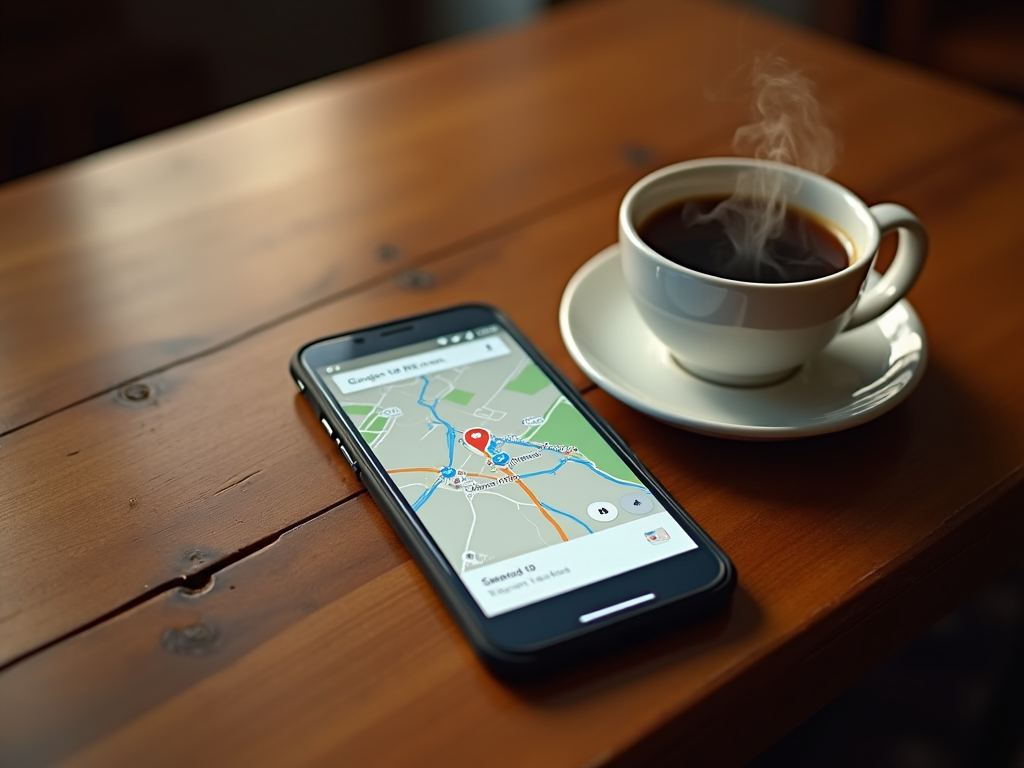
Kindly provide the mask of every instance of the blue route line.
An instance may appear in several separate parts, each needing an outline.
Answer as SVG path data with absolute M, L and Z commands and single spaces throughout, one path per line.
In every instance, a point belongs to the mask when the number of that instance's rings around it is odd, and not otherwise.
M 588 533 L 593 534 L 593 530 L 585 523 L 574 516 L 556 509 L 547 504 L 548 503 L 541 502 L 541 506 L 547 510 L 571 519 L 586 529 Z
M 429 488 L 425 489 L 423 493 L 412 504 L 413 510 L 418 512 L 424 503 L 429 500 L 435 490 L 442 482 L 441 478 L 438 478 Z
M 643 485 L 618 479 L 597 468 L 592 462 L 576 457 L 565 457 L 562 452 L 552 447 L 518 440 L 495 439 L 496 447 L 506 443 L 559 454 L 561 458 L 556 466 L 550 469 L 519 475 L 520 480 L 546 474 L 555 474 L 569 462 L 582 465 L 602 477 L 614 483 L 647 491 Z M 436 398 L 431 402 L 426 401 L 425 397 L 430 381 L 426 376 L 421 376 L 423 386 L 417 400 L 417 404 L 426 408 L 431 412 L 435 424 L 443 426 L 446 430 L 448 450 L 448 459 L 447 466 L 452 466 L 454 462 L 454 447 L 458 431 L 449 423 L 440 417 L 436 409 L 441 398 Z M 415 512 L 427 502 L 443 480 L 440 476 L 430 488 L 426 489 L 412 505 Z M 589 526 L 573 516 L 550 507 L 542 502 L 542 506 L 552 512 L 570 518 L 585 528 L 588 532 L 593 533 Z
M 554 474 L 563 466 L 568 462 L 568 459 L 563 457 L 556 466 L 550 469 L 537 471 L 525 474 L 520 474 L 519 477 L 523 479 L 546 474 Z
M 456 436 L 456 431 L 453 426 L 444 420 L 437 414 L 436 407 L 441 398 L 435 398 L 431 404 L 424 401 L 424 397 L 430 382 L 426 376 L 420 376 L 424 383 L 418 398 L 418 404 L 427 408 L 430 410 L 436 422 L 446 428 L 448 448 L 448 459 L 447 466 L 452 466 L 454 459 L 454 448 Z
M 566 461 L 581 464 L 594 472 L 604 478 L 618 484 L 641 489 L 645 491 L 648 490 L 642 484 L 625 481 L 614 477 L 598 469 L 590 461 L 575 457 L 570 457 L 561 461 L 553 470 L 540 471 L 532 473 L 528 475 L 520 475 L 520 477 L 528 477 L 541 474 L 552 474 L 562 467 Z M 500 440 L 501 444 L 507 443 L 531 448 L 538 450 L 551 452 L 562 454 L 562 451 L 535 443 L 531 443 L 519 440 Z
M 549 446 L 546 447 L 540 444 L 527 442 L 520 440 L 509 440 L 501 439 L 500 443 L 506 443 L 528 447 L 544 451 L 550 451 L 558 453 L 562 453 L 556 449 Z
M 613 483 L 639 489 L 648 492 L 647 488 L 641 484 L 622 480 L 606 473 L 596 467 L 589 461 L 576 457 L 563 457 L 555 467 L 545 470 L 540 470 L 524 474 L 519 474 L 520 479 L 524 479 L 540 475 L 550 474 L 554 474 L 569 462 L 581 465 Z
M 593 463 L 579 458 L 571 457 L 568 461 L 586 466 L 587 468 L 606 479 L 618 484 L 641 489 L 647 491 L 646 487 L 641 484 L 622 480 L 606 473 L 596 467 Z

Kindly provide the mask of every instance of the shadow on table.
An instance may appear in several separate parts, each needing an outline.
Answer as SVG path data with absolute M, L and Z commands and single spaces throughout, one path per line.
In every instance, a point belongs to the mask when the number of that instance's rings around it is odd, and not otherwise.
M 939 360 L 933 360 L 917 390 L 903 403 L 876 420 L 842 432 L 790 441 L 756 442 L 733 441 L 687 433 L 651 419 L 636 419 L 633 411 L 601 392 L 592 398 L 614 426 L 692 513 L 711 527 L 716 517 L 733 515 L 733 502 L 742 503 L 742 514 L 754 508 L 778 522 L 793 517 L 874 520 L 876 525 L 890 527 L 903 516 L 932 514 L 932 510 L 952 510 L 967 503 L 992 484 L 995 470 L 1004 476 L 1013 470 L 1012 454 L 1006 450 L 997 407 L 972 396 Z M 907 504 L 908 491 L 914 499 L 914 509 Z
M 511 690 L 534 705 L 551 708 L 565 707 L 594 696 L 613 691 L 629 681 L 658 675 L 689 661 L 696 660 L 712 652 L 717 652 L 753 634 L 763 621 L 759 606 L 747 591 L 738 586 L 729 606 L 713 616 L 694 622 L 660 630 L 647 630 L 647 637 L 634 636 L 631 641 L 586 662 L 568 667 L 563 672 L 539 679 L 510 684 Z
M 934 768 L 1007 768 L 1024 765 L 1022 738 L 1024 731 L 1024 569 L 1018 568 L 991 584 L 869 673 L 866 677 L 748 764 L 747 768 Z
M 764 566 L 761 550 L 806 545 L 808 531 L 829 542 L 836 554 L 882 542 L 889 558 L 907 550 L 949 522 L 949 518 L 1013 472 L 1012 455 L 1002 432 L 997 404 L 974 397 L 940 360 L 933 361 L 918 389 L 907 401 L 879 419 L 848 431 L 788 442 L 737 442 L 686 433 L 650 419 L 637 419 L 631 410 L 599 391 L 587 395 L 659 477 L 665 478 L 673 492 L 712 533 L 737 563 L 741 583 L 731 617 L 688 639 L 683 631 L 624 655 L 618 662 L 584 667 L 550 687 L 536 686 L 520 693 L 541 707 L 556 707 L 605 691 L 635 678 L 662 673 L 756 630 L 766 611 L 742 585 Z M 993 730 L 986 723 L 1002 717 L 990 710 L 981 726 L 979 708 L 992 710 L 994 672 L 984 682 L 976 652 L 1006 659 L 1013 637 L 1024 637 L 1019 620 L 1009 635 L 995 640 L 978 608 L 969 605 L 951 620 L 964 628 L 961 659 L 955 651 L 939 658 L 927 638 L 944 633 L 942 622 L 915 645 L 920 649 L 874 684 L 872 693 L 852 693 L 850 701 L 801 737 L 795 737 L 754 763 L 752 767 L 817 765 L 946 768 L 961 765 L 963 756 L 978 753 L 970 738 Z M 926 718 L 906 707 L 914 699 L 924 710 L 939 711 L 927 701 L 950 701 L 935 694 L 945 683 L 959 689 L 956 712 L 930 721 L 932 740 L 914 735 Z M 997 587 L 1003 598 L 984 598 L 1016 616 L 1024 609 L 1024 592 Z M 893 720 L 875 741 L 862 730 L 877 720 L 864 711 L 858 719 L 851 714 L 856 708 L 886 712 Z M 822 745 L 832 737 L 863 746 L 839 759 L 842 744 Z M 969 575 L 979 586 L 986 575 Z M 757 547 L 749 543 L 756 532 Z

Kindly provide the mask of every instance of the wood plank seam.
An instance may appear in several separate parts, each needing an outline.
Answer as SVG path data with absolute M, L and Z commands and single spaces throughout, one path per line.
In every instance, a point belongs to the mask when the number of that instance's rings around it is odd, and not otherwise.
M 306 517 L 280 529 L 224 557 L 217 559 L 198 571 L 176 577 L 152 588 L 96 618 L 18 656 L 0 665 L 0 673 L 35 655 L 112 619 L 170 590 L 184 588 L 198 592 L 205 591 L 217 573 L 247 557 L 256 554 L 277 542 L 285 534 L 296 529 L 366 493 L 365 487 Z M 223 486 L 213 495 L 220 495 L 263 471 L 258 470 Z M 582 394 L 595 390 L 597 386 L 591 382 L 588 386 L 579 387 L 578 391 Z
M 572 191 L 554 201 L 516 216 L 428 252 L 406 265 L 385 271 L 370 279 L 318 299 L 252 327 L 196 352 L 175 359 L 163 365 L 137 373 L 130 378 L 76 400 L 0 433 L 1 438 L 86 402 L 126 387 L 140 379 L 162 373 L 181 365 L 212 355 L 314 310 L 396 279 L 407 273 L 438 261 L 458 251 L 476 247 L 533 223 L 547 218 L 590 198 L 597 196 L 620 183 L 623 172 L 618 171 L 602 180 Z M 1020 119 L 1012 118 L 950 149 L 942 155 L 925 160 L 913 168 L 883 182 L 879 187 L 890 188 L 908 183 L 949 159 L 961 156 L 964 150 L 980 142 L 995 141 L 1020 127 Z M 625 147 L 627 155 L 645 163 L 641 168 L 645 171 L 653 170 L 660 162 L 648 154 L 640 156 L 635 147 Z
M 201 594 L 207 590 L 218 572 L 250 556 L 257 554 L 273 545 L 284 535 L 342 506 L 366 493 L 364 488 L 338 501 L 231 553 L 190 574 L 183 574 L 160 584 L 86 623 L 79 626 L 0 665 L 0 673 L 50 648 L 120 616 L 130 610 L 174 589 L 185 589 L 193 594 Z M 239 479 L 222 491 L 243 481 Z
M 182 583 L 178 577 L 169 581 L 161 582 L 161 585 L 156 587 L 152 590 L 148 590 L 142 594 L 137 596 L 131 600 L 123 602 L 120 607 L 116 607 L 96 618 L 74 629 L 70 630 L 53 641 L 47 643 L 40 647 L 48 647 L 54 642 L 58 642 L 65 637 L 76 634 L 86 628 L 93 626 L 114 616 L 118 615 L 132 606 L 152 595 L 157 594 L 161 591 L 179 586 Z M 1006 133 L 1004 126 L 1001 123 L 999 128 L 991 129 L 985 132 L 986 135 L 993 136 L 998 136 Z M 229 561 L 223 559 L 210 564 L 204 571 L 213 568 L 218 570 L 226 566 Z M 442 258 L 436 251 L 434 256 L 419 259 L 416 263 L 421 263 L 428 259 L 431 261 Z M 382 276 L 369 282 L 369 284 L 380 284 L 387 280 L 389 276 Z M 316 307 L 329 302 L 331 300 L 325 299 L 321 299 L 309 306 Z M 583 200 L 589 199 L 590 195 L 585 193 L 581 193 L 576 196 Z M 594 391 L 593 385 L 581 388 L 584 392 Z M 158 369 L 161 371 L 174 367 L 175 363 Z M 342 293 L 345 295 L 349 295 L 357 289 L 351 289 Z M 24 656 L 20 656 L 13 659 L 8 663 L 15 663 Z M 297 310 L 294 314 L 299 315 L 304 314 L 304 311 Z M 39 648 L 27 651 L 26 654 L 32 654 Z M 278 530 L 275 535 L 280 535 L 283 530 Z M 274 323 L 269 323 L 266 327 L 272 327 Z M 1017 121 L 1010 121 L 1015 127 Z M 202 357 L 205 355 L 201 353 L 195 357 Z M 228 346 L 225 342 L 221 347 Z M 552 211 L 549 215 L 556 215 Z M 587 189 L 593 189 L 591 186 Z
M 910 554 L 873 571 L 876 578 L 858 594 L 847 594 L 848 600 L 831 602 L 764 651 L 766 655 L 792 655 L 795 664 L 810 669 L 828 665 L 828 658 L 845 658 L 845 678 L 823 700 L 797 717 L 792 724 L 798 724 L 886 657 L 873 650 L 873 661 L 867 656 L 853 660 L 844 649 L 855 638 L 870 637 L 876 644 L 881 636 L 878 627 L 890 625 L 893 613 L 900 613 L 899 606 L 915 599 L 914 594 L 929 581 L 948 579 L 953 571 L 962 599 L 966 599 L 969 588 L 980 588 L 986 582 L 978 580 L 969 585 L 956 565 L 971 549 L 990 547 L 993 539 L 1008 547 L 1018 540 L 1019 518 L 1005 515 L 994 527 L 981 531 L 971 527 L 969 541 L 951 542 L 949 535 L 943 538 L 947 551 L 925 571 L 911 578 L 902 573 L 914 563 L 914 555 Z M 663 722 L 663 730 L 613 764 L 666 766 L 679 764 L 682 755 L 699 763 L 704 754 L 713 754 L 722 765 L 743 765 L 771 742 L 767 741 L 752 749 L 747 742 L 732 751 L 742 753 L 742 758 L 722 755 L 721 746 L 679 741 L 672 728 L 674 719 Z M 1002 505 L 1019 506 L 1024 485 L 1024 467 L 1018 467 L 997 483 L 959 508 L 959 512 L 973 509 L 973 513 L 956 528 L 961 529 L 980 523 Z M 749 669 L 748 660 L 741 660 L 720 673 L 710 686 L 712 701 L 716 694 L 714 689 L 726 687 Z M 900 643 L 906 643 L 943 615 L 932 610 L 933 614 L 899 626 Z M 922 539 L 913 551 L 928 550 L 940 527 Z M 777 690 L 780 681 L 769 676 L 760 681 L 764 691 Z M 872 606 L 870 592 L 888 592 L 879 603 Z M 793 641 L 815 633 L 819 636 L 812 642 Z M 998 576 L 990 570 L 982 575 L 986 580 Z M 869 605 L 868 611 L 858 611 L 857 605 Z M 748 732 L 747 737 L 756 743 L 757 737 Z M 1009 535 L 1000 535 L 1009 528 Z M 822 628 L 830 622 L 832 627 Z
M 892 577 L 905 567 L 906 563 L 917 558 L 920 552 L 928 550 L 940 539 L 948 540 L 952 532 L 958 531 L 1010 498 L 1024 487 L 1024 465 L 1019 465 L 999 480 L 950 514 L 912 549 L 896 560 L 884 564 L 863 575 L 853 586 L 851 593 L 838 602 L 849 602 L 850 596 L 860 590 L 863 584 L 868 589 Z M 829 652 L 832 645 L 839 641 L 842 635 L 854 630 L 877 613 L 887 610 L 890 604 L 912 589 L 917 582 L 927 579 L 947 565 L 948 561 L 935 564 L 917 577 L 916 581 L 907 581 L 897 587 L 892 594 L 847 628 L 839 635 L 817 646 L 804 659 L 811 662 L 818 655 Z M 990 536 L 993 532 L 984 532 L 967 541 L 959 540 L 961 547 L 951 554 L 949 560 L 954 559 L 973 547 L 985 536 Z M 1005 520 L 997 526 L 1004 527 L 1013 521 Z M 812 624 L 816 617 L 810 616 L 806 625 Z
M 896 189 L 910 185 L 936 168 L 963 157 L 965 151 L 980 143 L 997 142 L 1007 135 L 1022 129 L 1022 118 L 1015 116 L 999 123 L 975 137 L 949 149 L 936 157 L 932 157 L 922 161 L 919 165 L 887 178 L 878 187 L 886 189 Z
M 403 274 L 439 261 L 459 251 L 472 249 L 550 217 L 606 192 L 621 183 L 622 172 L 617 172 L 598 182 L 564 195 L 556 201 L 513 217 L 499 224 L 474 233 L 428 252 L 408 264 L 381 273 L 374 277 L 345 289 L 322 297 L 300 307 L 253 326 L 199 351 L 183 356 L 163 365 L 138 373 L 127 379 L 18 425 L 0 433 L 0 439 L 62 412 L 129 386 L 142 379 L 160 374 L 179 366 L 202 359 L 232 347 L 264 332 L 330 304 L 401 278 Z
M 1004 132 L 999 128 L 990 128 L 985 131 L 979 133 L 979 135 L 1000 135 Z M 367 285 L 378 284 L 383 280 L 387 280 L 387 276 L 381 276 L 371 281 L 367 281 Z M 441 258 L 438 256 L 433 256 L 429 255 L 419 258 L 416 263 L 421 263 L 426 259 L 431 259 L 432 264 L 434 259 Z M 309 306 L 312 307 L 318 306 L 323 303 L 331 300 L 324 298 L 318 300 Z M 174 367 L 173 363 L 162 367 L 158 370 L 167 370 Z M 451 246 L 447 245 L 442 249 L 438 249 L 432 252 L 434 254 L 441 252 L 445 249 L 449 249 Z M 338 294 L 343 294 L 347 296 L 351 294 L 352 289 L 347 290 Z M 586 200 L 591 198 L 588 195 L 582 193 L 581 199 Z M 291 314 L 300 315 L 305 313 L 301 310 L 297 310 Z M 945 157 L 947 153 L 940 153 L 938 157 Z M 1015 119 L 1008 122 L 1016 124 L 1018 121 Z M 930 162 L 928 166 L 934 166 L 935 162 Z M 557 214 L 553 211 L 549 215 L 554 216 Z M 269 323 L 267 327 L 273 327 L 273 323 Z M 545 208 L 550 209 L 553 207 L 549 205 Z M 977 142 L 976 138 L 971 142 Z M 610 174 L 608 178 L 613 178 Z M 107 388 L 106 392 L 111 391 Z M 196 356 L 203 357 L 200 354 Z M 1002 126 L 1003 122 L 998 125 Z

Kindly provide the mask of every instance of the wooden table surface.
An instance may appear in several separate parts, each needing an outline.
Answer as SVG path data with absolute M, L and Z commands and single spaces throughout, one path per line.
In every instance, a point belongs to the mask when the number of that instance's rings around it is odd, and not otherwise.
M 602 0 L 567 4 L 530 26 L 422 49 L 313 83 L 0 188 L 0 765 L 335 765 L 591 766 L 617 764 L 741 765 L 1022 553 L 1024 474 L 1024 111 L 1009 102 L 723 4 L 685 0 Z M 311 338 L 471 299 L 503 307 L 575 383 L 735 561 L 741 578 L 732 609 L 710 622 L 660 636 L 548 682 L 512 688 L 489 677 L 296 391 L 285 370 L 291 352 Z M 590 384 L 570 359 L 557 331 L 557 302 L 572 272 L 614 239 L 617 204 L 630 183 L 656 167 L 686 158 L 729 153 L 732 132 L 749 118 L 741 71 L 762 51 L 776 52 L 812 77 L 845 149 L 832 175 L 870 202 L 898 201 L 918 213 L 933 238 L 929 263 L 910 297 L 929 333 L 930 366 L 914 395 L 883 418 L 846 432 L 786 443 L 738 443 L 680 432 L 636 413 Z

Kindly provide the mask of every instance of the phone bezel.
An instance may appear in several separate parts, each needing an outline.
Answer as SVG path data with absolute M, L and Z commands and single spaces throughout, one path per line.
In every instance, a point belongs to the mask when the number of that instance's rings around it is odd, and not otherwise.
M 300 348 L 293 359 L 293 374 L 321 418 L 326 418 L 358 467 L 364 482 L 381 504 L 384 512 L 480 650 L 492 657 L 533 658 L 557 646 L 569 647 L 601 631 L 675 610 L 684 612 L 691 602 L 694 610 L 729 593 L 735 581 L 734 569 L 727 557 L 576 390 L 502 312 L 486 305 L 465 305 L 398 320 L 312 341 Z M 697 543 L 697 549 L 492 617 L 485 615 L 387 472 L 316 372 L 321 366 L 371 355 L 495 323 L 515 340 L 561 392 L 571 402 Z M 578 618 L 597 609 L 654 591 L 654 600 L 585 625 Z M 693 600 L 701 594 L 709 600 Z

